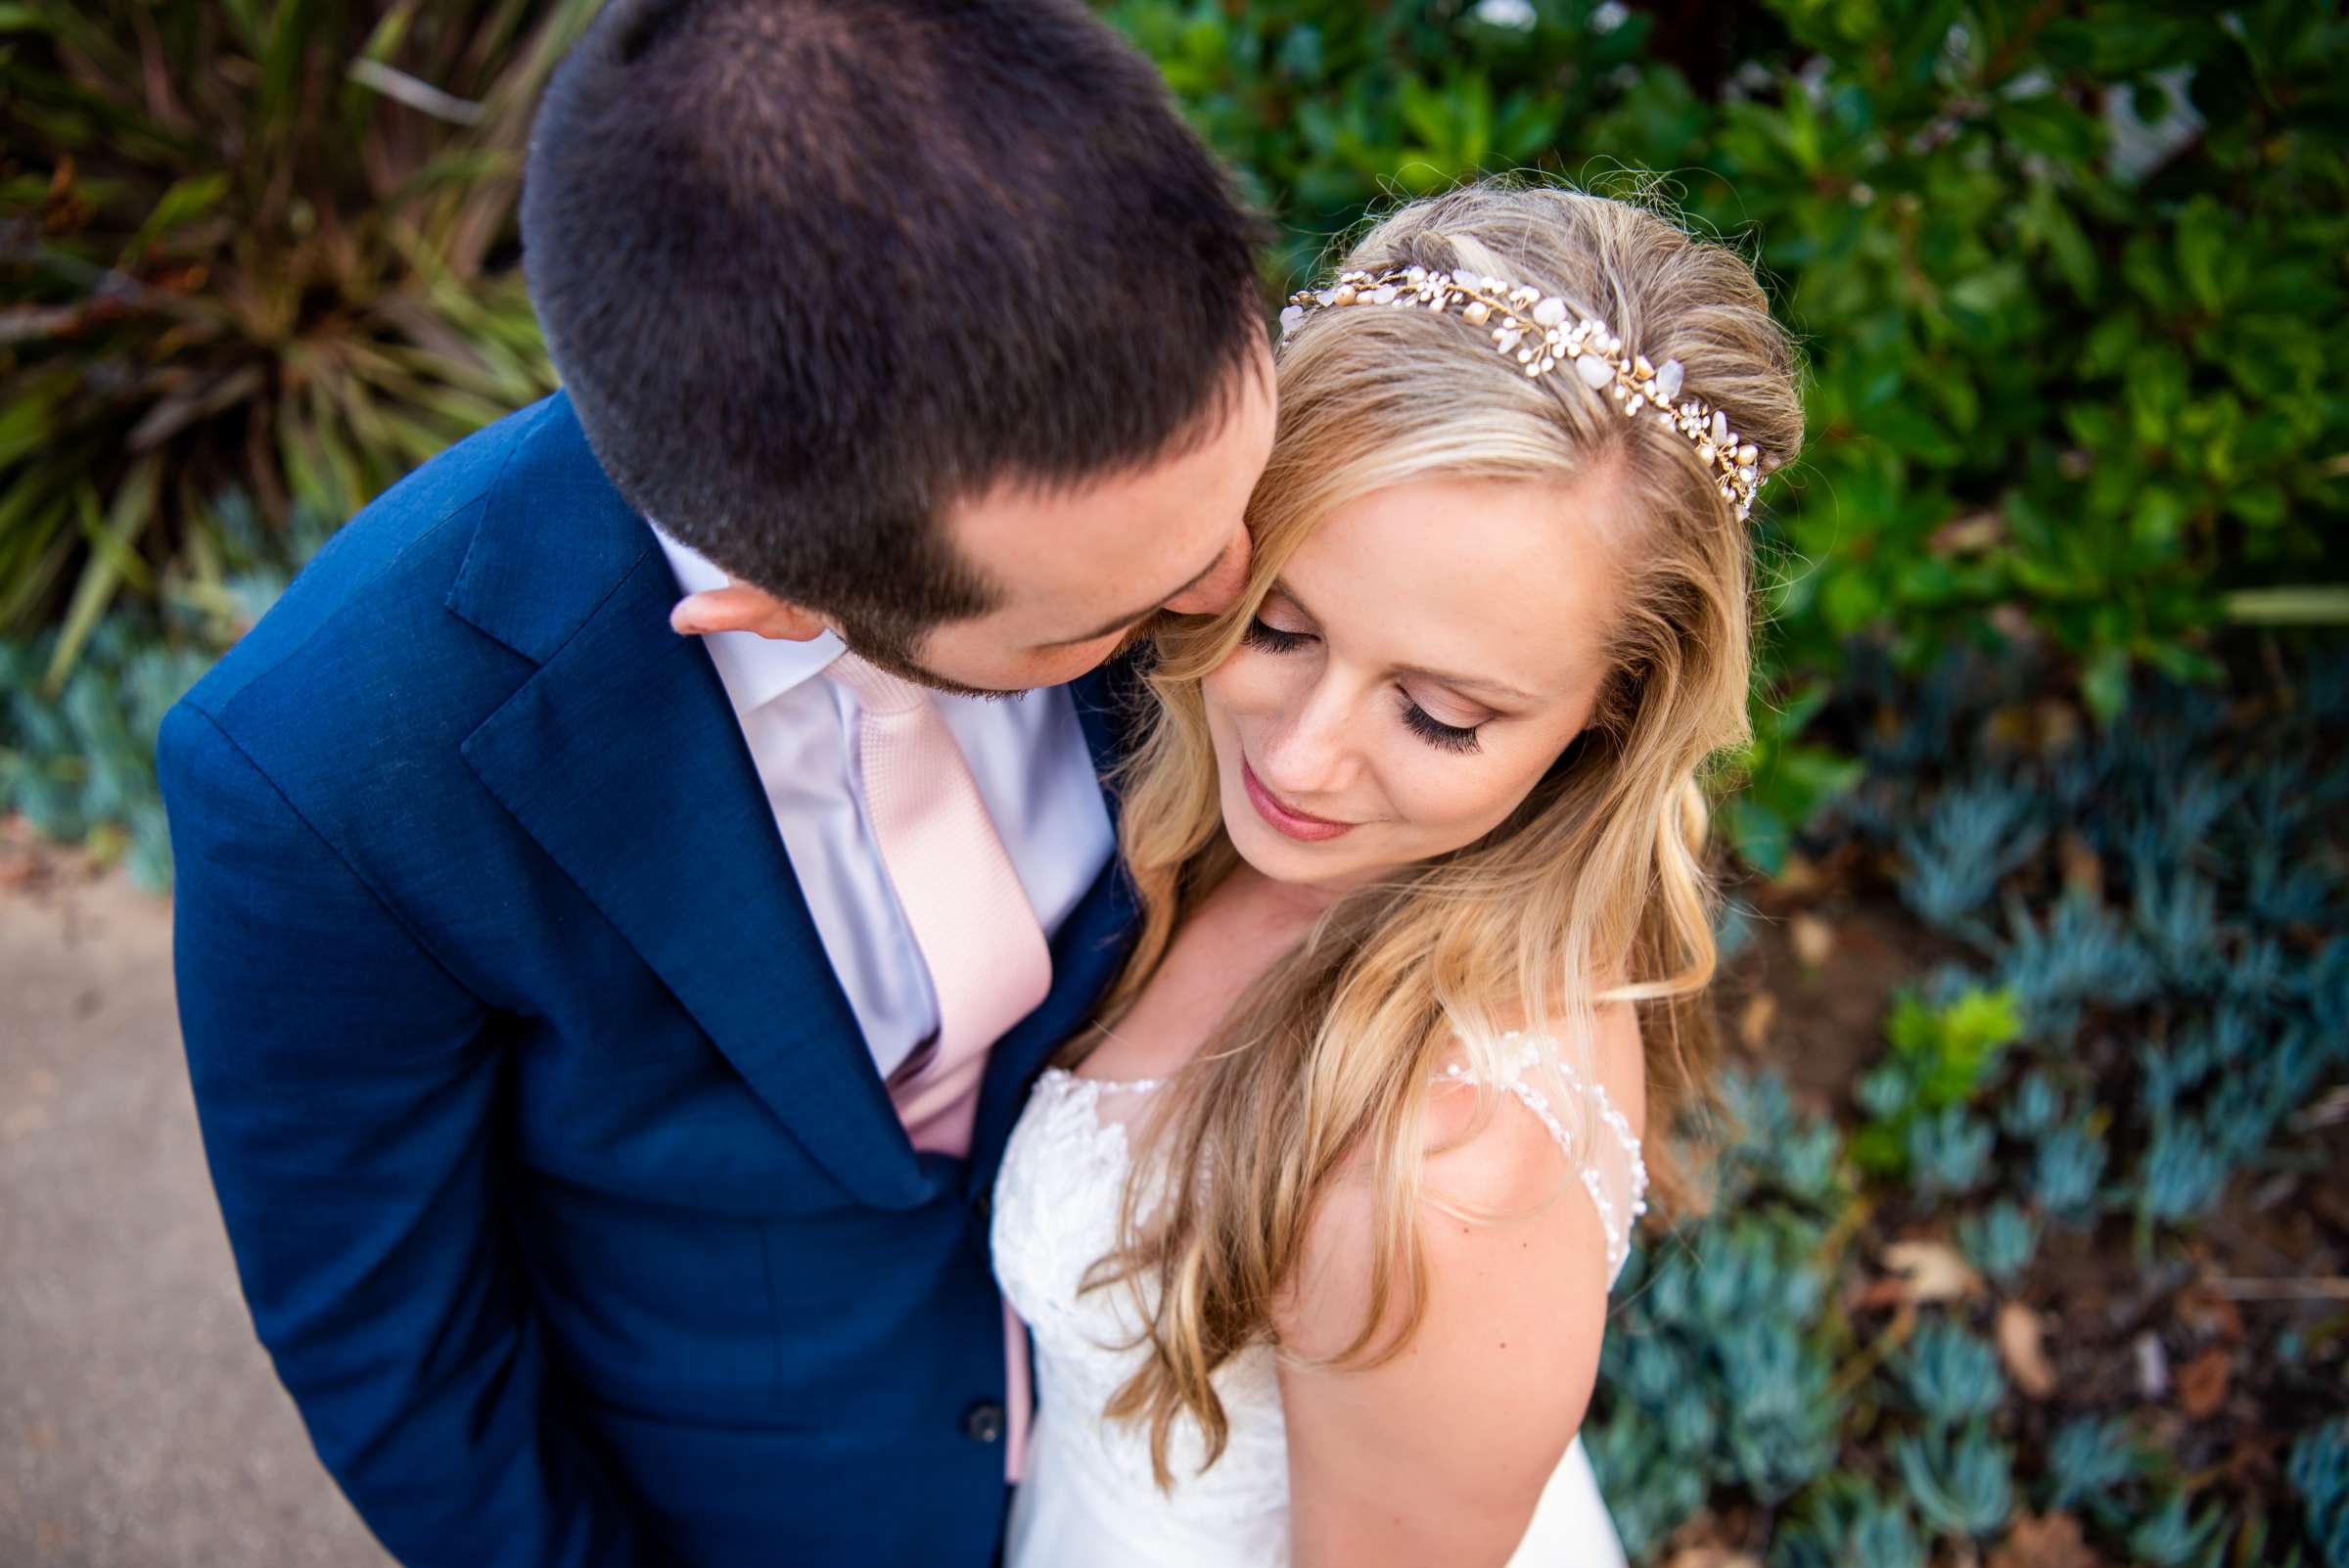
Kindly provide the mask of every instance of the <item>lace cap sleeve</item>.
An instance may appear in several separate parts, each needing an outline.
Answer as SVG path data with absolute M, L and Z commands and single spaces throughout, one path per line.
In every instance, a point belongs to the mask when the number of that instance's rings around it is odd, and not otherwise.
M 1500 1039 L 1492 1067 L 1480 1071 L 1458 1061 L 1448 1066 L 1438 1082 L 1483 1084 L 1505 1093 L 1537 1116 L 1577 1170 L 1580 1183 L 1592 1203 L 1606 1238 L 1609 1281 L 1618 1276 L 1629 1253 L 1631 1228 L 1646 1211 L 1647 1174 L 1639 1140 L 1602 1084 L 1567 1064 L 1553 1039 L 1511 1032 Z

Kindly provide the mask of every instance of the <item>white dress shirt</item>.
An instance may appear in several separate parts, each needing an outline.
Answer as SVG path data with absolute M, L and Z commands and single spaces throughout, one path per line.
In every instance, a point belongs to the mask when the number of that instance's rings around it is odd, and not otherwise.
M 848 689 L 823 674 L 845 646 L 829 633 L 807 643 L 769 639 L 746 631 L 703 636 L 734 712 L 814 926 L 881 1074 L 886 1077 L 937 1033 L 939 1021 L 935 991 L 871 836 L 854 741 L 860 709 Z M 1030 903 L 1049 940 L 1098 876 L 1114 850 L 1114 833 L 1072 698 L 1054 687 L 1004 700 L 929 694 L 961 751 Z M 654 529 L 681 590 L 688 593 L 726 586 L 726 575 L 707 559 Z

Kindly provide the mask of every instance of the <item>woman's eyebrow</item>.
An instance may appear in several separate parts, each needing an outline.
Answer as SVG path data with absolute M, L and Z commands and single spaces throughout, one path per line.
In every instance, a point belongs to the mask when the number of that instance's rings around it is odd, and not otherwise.
M 1482 694 L 1494 697 L 1510 704 L 1529 706 L 1539 701 L 1534 696 L 1506 683 L 1486 678 L 1461 675 L 1415 666 L 1400 666 L 1394 670 L 1398 674 L 1419 677 L 1457 688 L 1471 695 Z
M 1470 695 L 1485 694 L 1498 699 L 1505 703 L 1531 707 L 1540 701 L 1533 695 L 1501 681 L 1456 674 L 1419 666 L 1396 666 L 1393 672 L 1400 675 L 1415 676 L 1457 688 Z M 1267 594 L 1277 593 L 1288 600 L 1305 617 L 1318 625 L 1326 625 L 1283 579 L 1275 579 Z

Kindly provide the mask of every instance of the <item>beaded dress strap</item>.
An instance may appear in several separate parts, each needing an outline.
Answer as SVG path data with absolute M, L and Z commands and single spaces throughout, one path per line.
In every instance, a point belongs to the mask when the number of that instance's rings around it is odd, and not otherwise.
M 1606 1238 L 1609 1279 L 1619 1272 L 1629 1253 L 1631 1227 L 1645 1214 L 1648 1177 L 1639 1140 L 1601 1084 L 1586 1081 L 1563 1060 L 1547 1060 L 1546 1065 L 1568 1091 L 1581 1094 L 1594 1108 L 1597 1123 L 1607 1129 L 1623 1161 L 1622 1193 L 1613 1192 L 1595 1158 L 1584 1159 L 1578 1175 L 1599 1218 Z M 1543 1042 L 1513 1034 L 1502 1038 L 1501 1077 L 1490 1084 L 1521 1101 L 1543 1124 L 1569 1160 L 1577 1156 L 1573 1140 L 1546 1092 L 1526 1076 L 1546 1061 Z M 1438 1077 L 1438 1083 L 1472 1084 L 1486 1082 L 1459 1062 L 1453 1062 Z

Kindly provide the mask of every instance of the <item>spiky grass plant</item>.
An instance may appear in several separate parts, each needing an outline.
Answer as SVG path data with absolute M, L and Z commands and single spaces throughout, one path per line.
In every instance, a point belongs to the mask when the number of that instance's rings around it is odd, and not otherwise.
M 171 7 L 122 0 L 33 0 L 0 9 L 0 86 L 12 103 L 6 161 L 0 167 L 0 634 L 57 624 L 42 680 L 60 691 L 93 630 L 125 588 L 228 623 L 238 612 L 217 548 L 216 498 L 244 491 L 273 529 L 303 505 L 337 519 L 450 440 L 549 390 L 553 382 L 512 255 L 514 198 L 530 112 L 538 87 L 601 0 L 503 0 L 479 8 L 408 0 L 235 0 Z

